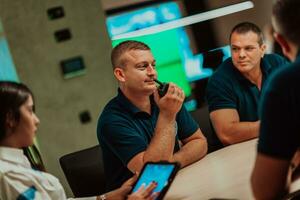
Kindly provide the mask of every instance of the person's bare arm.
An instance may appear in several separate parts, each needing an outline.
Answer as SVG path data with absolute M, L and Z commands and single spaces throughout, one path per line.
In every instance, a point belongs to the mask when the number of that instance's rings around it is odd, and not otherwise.
M 157 91 L 154 94 L 155 100 L 160 110 L 154 134 L 149 145 L 145 151 L 140 153 L 136 155 L 131 159 L 127 165 L 128 169 L 133 172 L 140 171 L 145 163 L 148 161 L 159 161 L 163 160 L 168 161 L 172 160 L 173 153 L 175 142 L 175 129 L 176 115 L 180 109 L 182 105 L 184 99 L 184 95 L 183 91 L 174 84 L 170 83 L 168 91 L 163 98 L 159 98 Z
M 260 124 L 260 121 L 252 122 L 240 122 L 240 120 L 239 115 L 236 109 L 221 109 L 213 111 L 210 114 L 210 118 L 216 133 L 221 142 L 225 145 L 235 144 L 236 143 L 248 140 L 253 138 L 258 137 L 259 128 Z
M 255 165 L 252 174 L 251 179 L 251 183 L 252 189 L 255 199 L 281 199 L 285 192 L 287 188 L 287 183 L 289 166 L 290 162 L 288 160 L 284 160 L 273 158 L 264 154 L 258 153 L 256 159 Z
M 205 137 L 202 133 L 200 129 L 197 129 L 197 130 L 194 134 L 187 138 L 183 140 L 182 141 L 183 145 L 181 149 L 176 153 L 173 156 L 173 161 L 179 162 L 181 165 L 181 167 L 184 167 L 199 160 L 206 155 L 207 151 L 207 142 Z

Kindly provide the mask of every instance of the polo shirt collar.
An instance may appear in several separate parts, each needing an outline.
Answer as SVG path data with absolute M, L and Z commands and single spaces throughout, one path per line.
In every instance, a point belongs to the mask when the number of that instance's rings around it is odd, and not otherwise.
M 297 55 L 295 61 L 300 61 L 300 49 L 298 49 Z
M 266 59 L 262 58 L 261 61 L 261 68 L 263 75 L 269 75 L 271 71 L 272 67 L 270 63 L 271 62 L 267 62 Z
M 145 113 L 146 112 L 142 111 L 132 103 L 130 101 L 123 93 L 120 88 L 118 88 L 118 92 L 117 99 L 120 104 L 125 109 L 131 114 L 134 116 L 141 113 Z M 151 108 L 151 113 L 153 113 L 155 105 L 154 99 L 152 94 L 149 98 L 150 98 Z

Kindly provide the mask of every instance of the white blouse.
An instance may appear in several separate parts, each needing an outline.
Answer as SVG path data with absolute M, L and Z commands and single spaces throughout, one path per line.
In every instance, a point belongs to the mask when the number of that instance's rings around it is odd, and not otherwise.
M 57 178 L 50 174 L 32 169 L 29 161 L 25 155 L 23 154 L 23 150 L 14 148 L 4 147 L 0 147 L 0 199 L 3 200 L 27 199 L 42 200 L 65 200 L 66 196 L 63 188 L 61 184 Z M 94 200 L 97 198 L 93 197 L 90 198 L 76 198 L 79 199 L 87 199 Z

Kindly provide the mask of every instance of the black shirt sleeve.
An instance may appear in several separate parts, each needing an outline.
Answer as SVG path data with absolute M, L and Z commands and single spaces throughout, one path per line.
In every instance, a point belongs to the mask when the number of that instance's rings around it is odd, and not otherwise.
M 282 159 L 291 159 L 300 144 L 299 120 L 299 94 L 295 80 L 300 79 L 293 75 L 293 72 L 289 70 L 281 70 L 272 76 L 263 96 L 261 106 L 261 124 L 258 147 L 258 152 L 274 157 Z

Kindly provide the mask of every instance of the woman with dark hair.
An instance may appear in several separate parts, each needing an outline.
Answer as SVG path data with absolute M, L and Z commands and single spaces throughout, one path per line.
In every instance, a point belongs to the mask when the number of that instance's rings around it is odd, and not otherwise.
M 4 132 L 11 130 L 10 127 L 6 127 L 6 122 L 8 116 L 14 120 L 12 121 L 18 122 L 20 119 L 20 112 L 19 107 L 26 102 L 30 95 L 33 101 L 34 101 L 32 92 L 23 84 L 18 84 L 11 82 L 1 82 L 0 105 L 1 105 L 0 110 L 0 145 L 2 140 L 5 136 Z M 46 171 L 42 160 L 38 150 L 34 144 L 30 146 L 22 147 L 25 155 L 28 158 L 32 168 L 42 171 Z M 34 110 L 34 106 L 32 109 Z M 9 125 L 12 126 L 12 124 Z
M 58 179 L 50 174 L 43 171 L 44 167 L 40 158 L 39 166 L 30 157 L 28 158 L 27 148 L 33 145 L 34 138 L 39 122 L 39 120 L 35 113 L 34 100 L 33 94 L 28 87 L 21 83 L 7 82 L 0 82 L 0 199 L 8 200 L 9 199 L 67 199 L 64 190 Z M 120 188 L 103 195 L 89 198 L 90 199 L 126 199 L 135 178 L 131 178 L 120 187 Z M 153 183 L 146 188 L 142 188 L 135 193 L 128 196 L 128 199 L 135 200 L 155 199 L 155 195 L 150 195 L 157 184 Z M 22 149 L 25 149 L 24 153 Z

